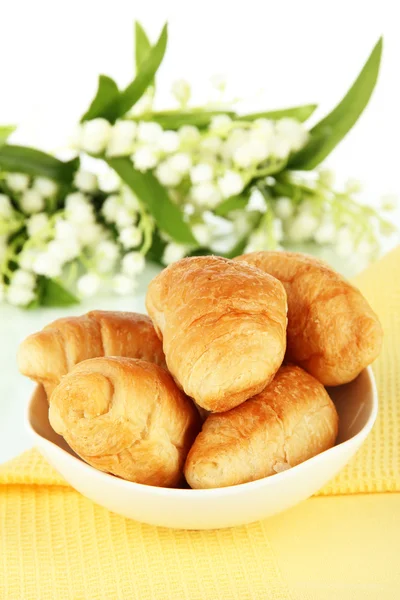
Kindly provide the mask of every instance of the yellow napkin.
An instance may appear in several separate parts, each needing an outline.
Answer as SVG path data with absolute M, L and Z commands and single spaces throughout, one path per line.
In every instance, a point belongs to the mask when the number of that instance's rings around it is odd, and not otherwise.
M 370 435 L 358 453 L 333 481 L 323 488 L 320 493 L 325 495 L 370 492 L 400 491 L 400 246 L 372 265 L 354 280 L 354 284 L 362 291 L 379 317 L 384 331 L 384 341 L 381 354 L 373 366 L 379 394 L 379 411 L 377 421 Z
M 280 575 L 268 538 L 267 522 L 260 522 L 248 526 L 216 531 L 182 531 L 153 527 L 120 517 L 92 503 L 66 485 L 64 481 L 44 460 L 36 450 L 31 450 L 0 467 L 0 537 L 0 600 L 184 600 L 239 600 L 262 598 L 268 600 L 288 600 L 290 595 Z
M 400 493 L 380 493 L 372 494 L 343 495 L 314 497 L 268 520 L 268 535 L 283 576 L 292 594 L 293 600 L 398 600 L 400 596 L 399 538 Z
M 271 520 L 228 530 L 201 532 L 177 531 L 147 526 L 117 516 L 93 504 L 68 487 L 63 480 L 40 456 L 37 451 L 32 450 L 0 467 L 0 540 L 0 598 L 14 600 L 113 599 L 191 599 L 290 599 L 289 593 L 280 575 L 270 541 Z M 359 277 L 356 282 L 380 316 L 385 332 L 385 342 L 382 354 L 375 367 L 380 398 L 380 413 L 377 425 L 364 446 L 345 470 L 320 493 L 325 495 L 394 490 L 400 490 L 399 448 L 400 422 L 396 398 L 400 393 L 400 349 L 396 347 L 400 339 L 400 247 Z

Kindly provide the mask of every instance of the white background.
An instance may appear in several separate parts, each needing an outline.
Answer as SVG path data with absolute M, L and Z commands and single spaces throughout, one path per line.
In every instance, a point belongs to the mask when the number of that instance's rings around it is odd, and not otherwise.
M 316 119 L 331 109 L 348 89 L 380 35 L 384 34 L 384 52 L 380 79 L 370 105 L 355 128 L 328 161 L 342 176 L 352 175 L 365 181 L 368 193 L 373 197 L 384 192 L 399 192 L 400 96 L 400 39 L 396 0 L 371 1 L 339 0 L 210 1 L 98 0 L 47 1 L 43 0 L 4 0 L 1 6 L 0 51 L 0 124 L 21 123 L 19 140 L 49 149 L 58 148 L 72 124 L 85 110 L 95 92 L 98 73 L 110 74 L 122 87 L 133 77 L 133 20 L 140 19 L 154 41 L 165 21 L 169 22 L 169 43 L 166 57 L 158 78 L 161 105 L 166 101 L 172 80 L 183 76 L 193 82 L 196 96 L 200 101 L 207 95 L 209 74 L 222 72 L 227 75 L 233 95 L 248 99 L 244 104 L 245 110 L 259 110 L 316 101 L 320 107 Z M 31 444 L 22 427 L 24 408 L 32 386 L 17 373 L 15 355 L 18 344 L 24 337 L 66 311 L 40 311 L 30 314 L 11 307 L 0 306 L 0 463 Z M 97 303 L 97 308 L 143 309 L 143 296 L 134 303 L 127 299 L 106 304 Z M 74 312 L 85 312 L 89 307 L 81 305 Z

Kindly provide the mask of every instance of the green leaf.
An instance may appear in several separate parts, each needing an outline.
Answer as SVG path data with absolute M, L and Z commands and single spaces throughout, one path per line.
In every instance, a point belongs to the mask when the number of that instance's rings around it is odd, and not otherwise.
M 129 186 L 149 212 L 154 218 L 159 229 L 166 233 L 175 241 L 182 244 L 186 244 L 196 246 L 198 245 L 189 227 L 185 222 L 181 211 L 178 206 L 172 202 L 165 188 L 162 186 L 151 172 L 142 173 L 136 170 L 129 159 L 121 157 L 117 158 L 108 159 L 107 162 L 117 173 L 125 183 Z
M 96 95 L 87 111 L 81 118 L 81 122 L 101 117 L 106 119 L 112 123 L 115 121 L 118 111 L 118 107 L 119 91 L 117 85 L 113 79 L 105 75 L 99 75 L 98 87 Z
M 29 309 L 37 308 L 38 306 L 53 307 L 60 307 L 73 305 L 79 303 L 79 300 L 73 294 L 63 287 L 61 283 L 53 279 L 49 279 L 45 277 L 40 277 L 37 286 L 37 297 L 26 307 Z
M 162 111 L 141 116 L 136 120 L 144 120 L 157 122 L 165 129 L 177 130 L 184 125 L 192 125 L 201 128 L 207 127 L 210 123 L 213 117 L 223 114 L 227 114 L 232 117 L 235 117 L 235 113 L 231 111 L 223 111 L 219 110 L 209 111 L 201 109 L 192 109 L 187 111 L 179 111 L 174 110 L 168 111 Z
M 72 305 L 79 304 L 79 299 L 66 289 L 59 283 L 51 279 L 47 279 L 43 289 L 41 300 L 41 305 L 49 307 L 52 306 L 68 306 Z
M 0 145 L 4 144 L 10 135 L 15 131 L 16 127 L 17 126 L 12 125 L 8 125 L 6 126 L 0 126 Z
M 285 180 L 282 176 L 278 176 L 276 182 L 272 188 L 270 188 L 274 199 L 282 196 L 292 198 L 294 193 L 295 188 L 296 186 L 290 182 Z
M 306 164 L 312 156 L 318 156 L 319 153 L 323 151 L 329 141 L 331 133 L 327 131 L 311 135 L 306 145 L 289 159 L 288 168 L 293 169 L 303 169 L 307 170 Z
M 41 176 L 46 177 L 58 182 L 68 184 L 72 182 L 75 172 L 79 166 L 79 159 L 77 158 L 68 162 L 63 162 L 52 156 L 36 149 L 32 148 L 14 145 L 4 145 L 0 147 L 0 166 L 3 170 L 11 172 L 19 172 L 34 176 Z
M 231 196 L 225 200 L 215 208 L 214 213 L 221 217 L 226 215 L 230 212 L 236 210 L 243 210 L 246 206 L 248 202 L 248 197 L 240 195 L 236 196 Z
M 151 45 L 148 37 L 145 31 L 140 23 L 137 20 L 135 23 L 135 57 L 136 71 L 138 72 L 141 66 L 148 54 L 151 49 Z
M 248 237 L 247 235 L 241 239 L 231 251 L 223 255 L 226 258 L 233 258 L 242 254 L 247 244 Z
M 246 121 L 252 121 L 261 118 L 265 118 L 269 119 L 276 120 L 286 117 L 290 117 L 302 122 L 306 121 L 313 113 L 316 109 L 318 105 L 312 104 L 300 106 L 274 110 L 257 113 L 250 114 L 238 117 L 239 120 Z
M 307 145 L 289 161 L 289 167 L 295 169 L 311 170 L 323 161 L 345 136 L 354 125 L 366 107 L 376 84 L 380 65 L 383 41 L 380 37 L 365 65 L 353 85 L 335 109 L 310 130 L 311 137 Z
M 152 243 L 150 248 L 146 255 L 146 259 L 159 265 L 166 266 L 162 264 L 162 258 L 167 242 L 161 238 L 160 234 L 158 229 L 156 229 L 153 234 Z
M 138 101 L 152 81 L 163 59 L 165 53 L 167 42 L 167 25 L 164 25 L 163 29 L 157 42 L 147 55 L 140 67 L 135 79 L 120 95 L 118 103 L 118 117 L 122 116 Z
M 197 256 L 206 256 L 213 255 L 214 253 L 211 249 L 204 247 L 199 247 L 192 251 L 188 256 L 194 257 Z

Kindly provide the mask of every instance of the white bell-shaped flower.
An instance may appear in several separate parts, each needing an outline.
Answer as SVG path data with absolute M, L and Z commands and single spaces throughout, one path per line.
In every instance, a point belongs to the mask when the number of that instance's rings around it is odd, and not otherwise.
M 121 263 L 123 273 L 129 276 L 133 276 L 139 274 L 144 270 L 145 264 L 145 257 L 139 252 L 130 252 L 124 256 Z
M 188 173 L 192 166 L 192 161 L 191 156 L 187 153 L 180 152 L 171 156 L 168 160 L 170 167 L 179 174 L 184 175 Z
M 62 271 L 62 263 L 58 257 L 53 253 L 49 251 L 44 251 L 39 253 L 33 264 L 33 271 L 37 274 L 46 276 L 51 278 L 60 276 Z
M 182 259 L 186 255 L 188 250 L 187 246 L 173 242 L 169 242 L 165 248 L 162 258 L 162 262 L 164 265 L 168 265 L 178 260 Z
M 200 163 L 190 168 L 190 179 L 193 184 L 198 184 L 206 182 L 212 181 L 214 174 L 213 168 L 210 164 L 206 163 Z
M 219 204 L 221 200 L 221 194 L 218 188 L 214 183 L 210 182 L 204 182 L 191 187 L 190 194 L 192 199 L 197 206 L 204 207 L 213 208 Z
M 37 190 L 31 189 L 27 189 L 22 195 L 19 202 L 22 210 L 27 214 L 33 214 L 42 211 L 45 207 L 45 202 L 43 197 Z
M 119 235 L 119 239 L 121 243 L 125 249 L 130 249 L 139 246 L 142 240 L 142 232 L 138 227 L 132 226 L 121 229 Z
M 144 146 L 137 149 L 131 157 L 135 168 L 142 172 L 152 169 L 157 165 L 158 161 L 158 155 L 156 151 L 152 147 L 148 146 Z
M 53 197 L 57 193 L 58 189 L 57 183 L 50 179 L 45 177 L 37 177 L 34 181 L 33 185 L 33 189 L 37 191 L 39 194 L 45 198 L 49 198 Z
M 14 192 L 22 192 L 28 189 L 30 179 L 28 175 L 20 173 L 8 173 L 6 176 L 6 183 L 9 188 Z
M 169 161 L 165 161 L 160 163 L 157 168 L 155 173 L 157 178 L 162 185 L 169 187 L 175 187 L 180 183 L 182 179 L 182 175 L 177 171 L 172 168 Z
M 90 154 L 96 154 L 94 155 L 102 154 L 105 150 L 108 144 L 111 133 L 111 126 L 109 122 L 102 118 L 98 118 L 84 122 L 82 126 L 81 137 L 81 145 L 82 149 Z
M 99 276 L 95 273 L 86 273 L 78 279 L 77 283 L 77 287 L 79 295 L 83 297 L 92 297 L 98 293 L 101 283 Z
M 115 293 L 122 296 L 129 295 L 134 293 L 136 287 L 136 283 L 134 279 L 124 274 L 118 274 L 113 277 L 112 282 L 112 287 Z
M 10 199 L 7 195 L 3 194 L 0 194 L 0 219 L 4 220 L 8 219 L 12 216 L 13 208 Z
M 49 227 L 49 218 L 47 214 L 43 212 L 44 213 L 38 213 L 30 217 L 27 221 L 27 232 L 30 237 L 39 237 L 44 235 L 48 231 Z
M 74 182 L 75 186 L 82 192 L 93 193 L 97 191 L 98 187 L 98 182 L 97 177 L 95 174 L 85 170 L 80 170 L 75 173 Z
M 112 129 L 107 148 L 107 156 L 123 156 L 131 155 L 137 131 L 137 125 L 134 121 L 128 120 L 121 120 L 116 122 Z
M 241 175 L 233 170 L 227 170 L 223 176 L 218 179 L 218 186 L 224 199 L 234 195 L 240 194 L 243 190 L 245 183 Z

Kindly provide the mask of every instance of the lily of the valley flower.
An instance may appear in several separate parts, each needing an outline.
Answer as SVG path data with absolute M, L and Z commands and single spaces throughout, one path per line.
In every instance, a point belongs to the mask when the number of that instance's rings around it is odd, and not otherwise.
M 93 173 L 84 170 L 80 170 L 75 174 L 74 181 L 75 186 L 81 191 L 89 193 L 93 193 L 97 191 L 98 187 L 98 183 L 97 176 Z
M 133 226 L 129 226 L 120 230 L 119 239 L 122 245 L 126 249 L 130 249 L 139 246 L 142 240 L 142 234 L 141 230 L 137 227 Z
M 6 176 L 6 183 L 10 190 L 14 192 L 22 192 L 28 189 L 30 180 L 28 176 L 24 174 L 20 173 L 8 173 Z
M 49 251 L 40 252 L 34 261 L 32 266 L 33 272 L 39 275 L 43 275 L 51 278 L 60 276 L 62 271 L 62 263 L 60 259 L 53 253 Z
M 166 265 L 172 264 L 174 262 L 183 258 L 187 254 L 188 248 L 187 246 L 175 243 L 176 242 L 171 242 L 165 247 L 162 259 L 163 264 Z
M 35 294 L 33 290 L 26 287 L 21 287 L 11 284 L 8 288 L 6 294 L 7 301 L 11 304 L 17 306 L 26 306 L 32 302 L 35 298 Z
M 187 174 L 191 168 L 192 164 L 192 160 L 190 155 L 188 153 L 178 152 L 167 159 L 169 165 L 173 170 L 181 175 Z
M 221 200 L 221 194 L 217 186 L 210 182 L 205 182 L 196 185 L 192 187 L 190 192 L 194 203 L 201 207 L 213 208 L 219 204 Z
M 58 185 L 52 180 L 48 178 L 42 177 L 37 177 L 34 181 L 33 185 L 33 189 L 39 193 L 43 198 L 51 198 L 57 193 L 58 189 Z
M 118 274 L 113 277 L 112 281 L 112 285 L 113 291 L 117 294 L 122 296 L 127 295 L 133 294 L 136 287 L 136 283 L 134 279 L 123 274 Z
M 33 238 L 39 236 L 43 235 L 49 227 L 49 218 L 47 214 L 43 212 L 44 213 L 38 213 L 31 216 L 27 222 L 27 227 L 28 235 Z
M 201 138 L 201 134 L 198 128 L 194 126 L 190 125 L 185 125 L 179 128 L 178 133 L 180 140 L 180 144 L 182 149 L 186 149 L 188 150 L 194 148 L 199 142 Z
M 3 194 L 0 194 L 0 219 L 6 220 L 7 219 L 11 218 L 13 210 L 12 205 L 10 199 L 7 195 Z
M 97 294 L 101 285 L 101 281 L 98 275 L 94 273 L 87 273 L 80 277 L 77 282 L 77 288 L 80 296 L 85 297 L 91 297 Z
M 66 214 L 69 221 L 74 222 L 80 224 L 85 223 L 89 223 L 93 222 L 94 218 L 94 212 L 93 207 L 86 196 L 80 192 L 75 192 L 67 196 L 65 200 Z
M 256 189 L 253 189 L 250 194 L 248 203 L 246 207 L 246 211 L 257 211 L 263 213 L 265 213 L 267 209 L 267 205 L 264 197 L 260 190 Z
M 206 182 L 212 181 L 214 175 L 214 171 L 211 165 L 207 163 L 199 163 L 191 168 L 190 173 L 190 179 L 193 184 L 198 184 Z
M 285 220 L 290 218 L 293 214 L 294 210 L 293 203 L 291 199 L 287 197 L 280 197 L 275 200 L 274 206 L 274 212 L 280 219 Z
M 101 154 L 104 152 L 108 144 L 111 133 L 111 127 L 112 127 L 108 121 L 102 118 L 97 118 L 83 123 L 82 125 L 80 141 L 81 148 L 87 153 L 96 155 Z
M 167 154 L 170 154 L 177 151 L 180 145 L 180 139 L 178 133 L 174 131 L 164 131 L 158 143 L 158 146 L 161 151 Z
M 210 127 L 210 131 L 211 131 L 220 136 L 223 136 L 227 134 L 231 128 L 232 121 L 231 116 L 224 114 L 214 116 L 211 120 Z
M 159 164 L 156 170 L 156 175 L 161 184 L 167 187 L 174 187 L 178 185 L 181 181 L 182 175 L 171 167 L 169 161 L 164 162 Z
M 239 194 L 243 190 L 245 183 L 241 175 L 233 170 L 227 170 L 223 176 L 218 179 L 218 185 L 221 192 L 223 198 L 227 198 Z
M 133 147 L 137 132 L 137 125 L 134 121 L 128 120 L 121 120 L 116 122 L 111 131 L 106 152 L 108 156 L 120 156 L 129 155 L 132 153 Z
M 144 269 L 145 265 L 145 258 L 141 253 L 137 252 L 130 252 L 124 256 L 121 263 L 122 267 L 122 272 L 129 276 L 134 276 L 141 273 Z
M 27 189 L 22 195 L 19 202 L 21 209 L 27 214 L 31 214 L 36 213 L 42 211 L 45 207 L 45 202 L 43 197 L 37 190 L 33 189 Z
M 121 205 L 120 196 L 114 194 L 109 196 L 105 201 L 101 209 L 101 211 L 106 221 L 110 223 L 114 223 L 116 221 L 118 210 Z
M 136 169 L 143 172 L 152 169 L 157 165 L 158 161 L 158 156 L 156 151 L 149 146 L 144 146 L 137 149 L 132 156 L 132 160 Z

